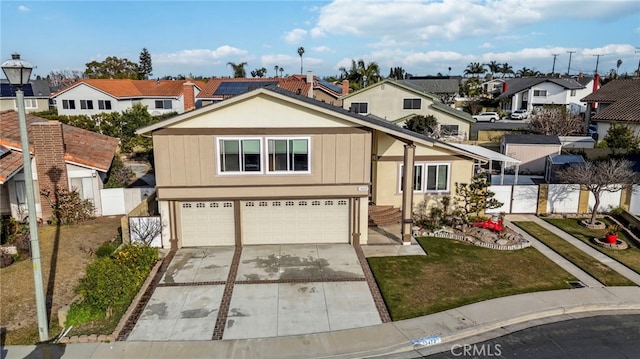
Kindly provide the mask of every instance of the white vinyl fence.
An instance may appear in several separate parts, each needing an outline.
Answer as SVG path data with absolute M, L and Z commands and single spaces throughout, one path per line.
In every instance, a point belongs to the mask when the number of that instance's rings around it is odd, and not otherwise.
M 518 185 L 514 186 L 508 185 L 495 185 L 489 187 L 489 190 L 495 193 L 494 198 L 503 203 L 503 206 L 495 209 L 487 210 L 486 213 L 499 213 L 503 212 L 508 213 L 536 213 L 537 208 L 539 187 L 536 185 Z
M 100 191 L 102 210 L 102 216 L 117 215 L 122 215 L 128 213 L 144 200 L 146 198 L 156 191 L 154 188 L 112 188 L 108 189 L 101 189 Z
M 634 185 L 633 187 L 633 191 L 631 195 L 631 199 L 630 208 L 629 212 L 637 216 L 640 216 L 640 185 Z
M 572 184 L 549 184 L 549 186 L 546 213 L 578 213 L 579 204 L 580 186 Z

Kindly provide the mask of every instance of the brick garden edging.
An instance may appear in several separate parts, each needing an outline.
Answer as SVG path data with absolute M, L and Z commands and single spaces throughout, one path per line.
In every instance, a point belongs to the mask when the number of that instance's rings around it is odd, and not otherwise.
M 429 232 L 425 235 L 435 237 L 452 239 L 467 242 L 477 246 L 493 249 L 500 250 L 517 250 L 532 246 L 531 243 L 525 239 L 521 237 L 521 242 L 516 244 L 510 245 L 501 245 L 493 243 L 489 243 L 479 240 L 475 237 L 459 235 L 454 233 L 447 232 L 446 230 L 440 230 L 433 232 Z

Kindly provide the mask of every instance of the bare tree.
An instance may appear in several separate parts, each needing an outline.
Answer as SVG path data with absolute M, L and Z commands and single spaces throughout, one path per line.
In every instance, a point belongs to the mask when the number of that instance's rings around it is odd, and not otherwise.
M 131 242 L 140 242 L 147 246 L 151 245 L 152 241 L 160 235 L 162 231 L 162 226 L 160 217 L 129 217 L 129 226 Z
M 632 169 L 631 162 L 627 160 L 609 159 L 609 160 L 597 162 L 587 162 L 573 165 L 567 168 L 558 171 L 557 176 L 562 182 L 573 184 L 578 184 L 591 192 L 594 196 L 595 202 L 591 214 L 590 224 L 595 225 L 597 212 L 600 202 L 602 192 L 617 192 L 623 189 L 631 187 L 634 182 L 636 175 Z
M 584 122 L 580 115 L 575 113 L 569 112 L 564 109 L 555 109 L 545 109 L 535 112 L 531 117 L 529 128 L 530 131 L 538 134 L 564 136 L 584 134 Z

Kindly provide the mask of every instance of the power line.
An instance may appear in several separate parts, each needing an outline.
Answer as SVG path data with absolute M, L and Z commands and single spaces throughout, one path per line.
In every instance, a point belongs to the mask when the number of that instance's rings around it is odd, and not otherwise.
M 559 55 L 560 54 L 552 54 L 553 58 L 552 75 L 555 73 L 555 69 L 556 59 Z
M 568 54 L 569 52 L 569 59 L 568 66 L 567 75 L 570 75 L 570 68 L 571 64 L 572 54 L 576 52 L 577 51 L 567 51 Z

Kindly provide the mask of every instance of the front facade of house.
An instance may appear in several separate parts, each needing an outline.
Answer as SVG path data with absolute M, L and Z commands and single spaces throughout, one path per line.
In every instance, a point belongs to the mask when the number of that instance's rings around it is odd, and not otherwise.
M 506 80 L 503 87 L 504 92 L 497 98 L 506 100 L 503 105 L 502 110 L 510 112 L 521 109 L 531 112 L 535 109 L 547 105 L 558 105 L 571 106 L 571 108 L 579 107 L 584 111 L 586 104 L 580 101 L 585 96 L 591 93 L 593 89 L 591 84 L 584 85 L 572 78 L 514 78 Z
M 28 84 L 23 87 L 25 110 L 26 113 L 45 111 L 49 110 L 49 97 L 51 93 L 48 82 L 47 80 L 31 80 Z M 0 111 L 14 110 L 18 110 L 17 102 L 15 92 L 16 87 L 9 84 L 7 80 L 3 79 L 0 82 L 1 91 L 0 102 Z
M 316 243 L 367 243 L 368 205 L 372 198 L 379 204 L 392 204 L 406 207 L 409 220 L 414 200 L 423 200 L 427 186 L 435 193 L 448 193 L 456 178 L 471 178 L 474 155 L 458 153 L 447 145 L 378 120 L 371 120 L 336 107 L 280 89 L 261 88 L 141 129 L 137 133 L 153 135 L 157 192 L 163 224 L 163 247 L 229 245 Z M 408 173 L 415 183 L 420 183 L 415 195 L 404 199 L 399 184 L 403 177 L 399 170 L 406 163 L 410 169 L 419 168 L 420 174 Z M 389 186 L 388 192 L 377 188 Z
M 359 114 L 370 115 L 403 126 L 406 121 L 417 115 L 427 116 L 432 115 L 436 118 L 439 125 L 438 130 L 441 138 L 456 138 L 462 140 L 468 140 L 471 124 L 475 122 L 471 116 L 463 111 L 457 110 L 440 102 L 435 96 L 419 91 L 392 80 L 385 80 L 343 97 L 343 108 Z
M 195 108 L 195 98 L 200 90 L 199 86 L 192 82 L 185 80 L 139 80 L 117 79 L 83 79 L 51 95 L 52 100 L 54 100 L 59 115 L 83 115 L 90 116 L 106 112 L 122 112 L 131 108 L 136 104 L 145 105 L 152 116 L 156 116 L 171 113 L 182 113 Z
M 81 198 L 90 200 L 96 208 L 95 215 L 101 215 L 100 191 L 106 179 L 118 143 L 117 139 L 59 123 L 32 116 L 27 116 L 28 130 L 31 148 L 34 189 L 36 193 L 36 210 L 38 219 L 49 220 L 53 214 L 47 198 L 40 190 L 59 188 L 77 190 Z M 0 114 L 0 124 L 3 130 L 0 134 L 0 203 L 0 215 L 10 215 L 18 220 L 23 220 L 28 214 L 25 181 L 22 158 L 22 149 L 19 133 L 18 116 L 15 111 L 5 111 Z

